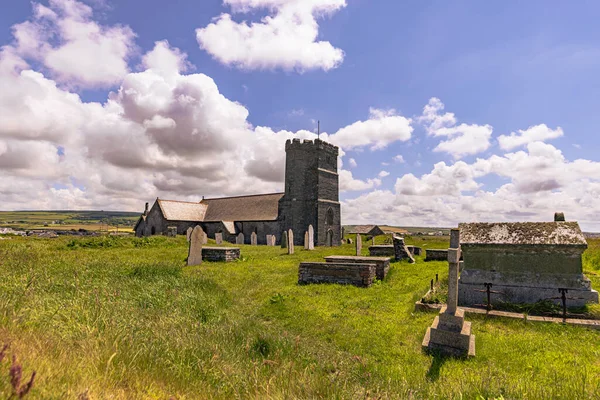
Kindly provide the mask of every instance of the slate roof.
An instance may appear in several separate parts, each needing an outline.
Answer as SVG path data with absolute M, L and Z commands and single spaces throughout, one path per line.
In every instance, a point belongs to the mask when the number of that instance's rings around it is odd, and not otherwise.
M 230 197 L 211 199 L 204 199 L 200 203 L 207 206 L 207 210 L 203 220 L 205 222 L 228 221 L 274 221 L 278 219 L 279 201 L 285 193 L 274 193 L 270 194 Z
M 519 222 L 517 223 L 465 223 L 459 224 L 461 244 L 502 245 L 555 245 L 588 246 L 585 238 L 577 222 Z
M 185 221 L 196 222 L 204 220 L 208 205 L 200 203 L 165 200 L 158 199 L 159 206 L 165 218 L 170 221 Z
M 375 225 L 357 225 L 352 227 L 348 233 L 353 234 L 363 234 L 368 235 L 366 234 L 378 236 L 379 235 L 383 235 L 385 234 L 381 228 L 379 226 Z

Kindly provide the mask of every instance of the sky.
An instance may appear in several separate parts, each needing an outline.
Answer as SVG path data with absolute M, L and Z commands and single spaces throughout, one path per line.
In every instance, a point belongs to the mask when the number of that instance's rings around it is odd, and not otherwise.
M 568 220 L 577 220 L 585 231 L 600 231 L 600 111 L 600 3 L 593 1 L 566 2 L 546 0 L 529 2 L 336 0 L 127 0 L 53 0 L 29 1 L 0 0 L 0 209 L 8 210 L 104 209 L 142 212 L 144 203 L 157 197 L 195 202 L 202 198 L 283 191 L 286 139 L 315 139 L 318 120 L 322 139 L 339 146 L 340 193 L 343 224 L 373 223 L 406 226 L 455 226 L 460 222 L 489 221 L 551 221 L 555 211 L 564 211 Z

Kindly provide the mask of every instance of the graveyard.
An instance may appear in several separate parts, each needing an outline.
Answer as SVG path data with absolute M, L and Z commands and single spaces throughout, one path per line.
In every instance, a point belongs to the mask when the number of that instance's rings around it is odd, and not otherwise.
M 205 243 L 201 265 L 188 266 L 189 246 L 185 235 L 135 238 L 110 236 L 48 239 L 14 237 L 0 241 L 0 339 L 23 365 L 23 381 L 36 371 L 36 382 L 30 398 L 146 399 L 185 398 L 416 398 L 594 398 L 600 390 L 599 331 L 570 325 L 468 314 L 464 317 L 476 339 L 476 357 L 465 358 L 445 357 L 423 351 L 423 339 L 439 313 L 415 311 L 415 302 L 423 297 L 437 273 L 444 288 L 448 281 L 448 261 L 427 261 L 425 254 L 414 255 L 415 264 L 406 259 L 391 262 L 384 279 L 375 279 L 368 288 L 336 284 L 298 284 L 300 263 L 333 262 L 346 262 L 356 256 L 356 243 L 308 250 L 297 244 L 292 255 L 287 247 L 229 243 L 216 244 L 212 237 Z M 593 287 L 599 287 L 600 239 L 588 239 L 588 248 L 583 254 L 583 268 Z M 405 237 L 406 248 L 449 249 L 449 237 Z M 240 249 L 238 260 L 210 261 L 213 253 L 224 254 L 224 248 Z M 0 397 L 10 394 L 6 359 L 0 377 Z M 600 317 L 599 305 L 588 304 L 584 310 L 586 318 Z M 362 238 L 361 257 L 369 256 L 370 239 Z M 375 245 L 385 245 L 383 237 L 377 237 Z

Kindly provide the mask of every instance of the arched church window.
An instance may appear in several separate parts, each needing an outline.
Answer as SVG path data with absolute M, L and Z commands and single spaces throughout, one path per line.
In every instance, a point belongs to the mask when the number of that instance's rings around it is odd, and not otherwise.
M 326 224 L 329 225 L 333 225 L 334 217 L 334 213 L 332 209 L 333 208 L 329 208 L 326 214 Z

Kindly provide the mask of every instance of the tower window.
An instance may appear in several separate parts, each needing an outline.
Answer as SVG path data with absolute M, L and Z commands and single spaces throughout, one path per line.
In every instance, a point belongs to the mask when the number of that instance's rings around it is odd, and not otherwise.
M 329 208 L 326 214 L 326 224 L 330 226 L 333 225 L 334 215 L 333 209 Z

